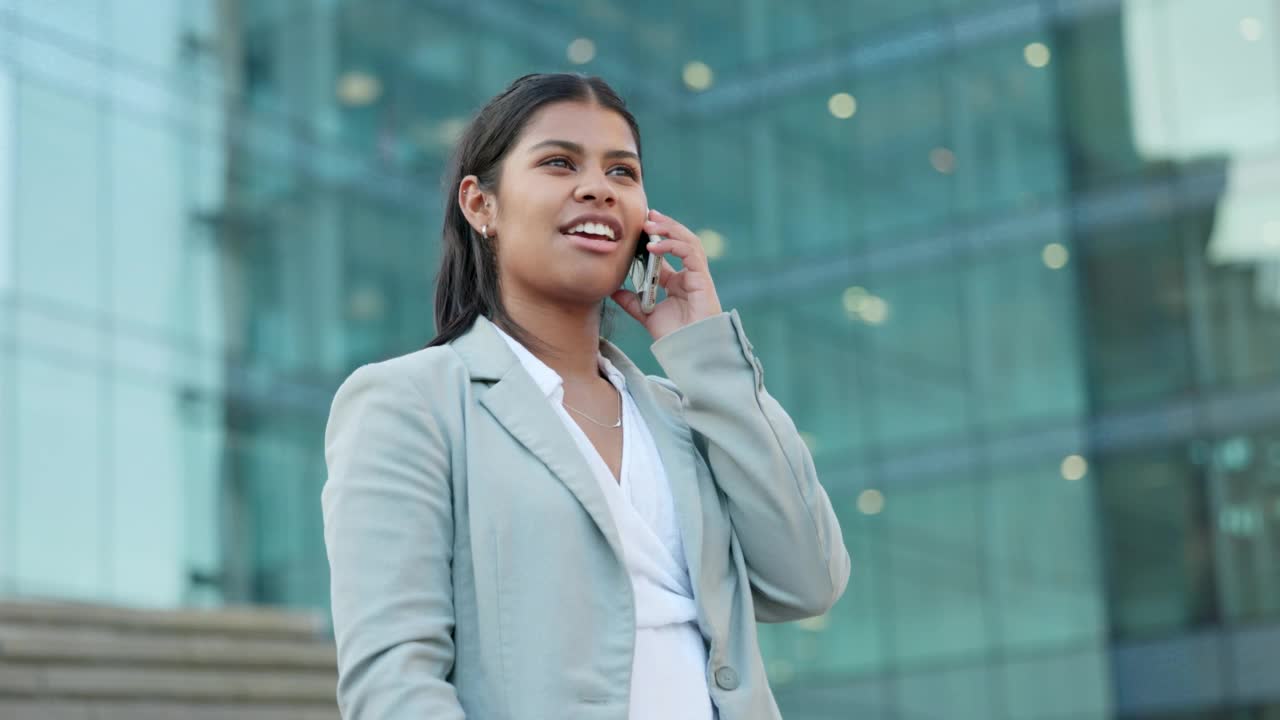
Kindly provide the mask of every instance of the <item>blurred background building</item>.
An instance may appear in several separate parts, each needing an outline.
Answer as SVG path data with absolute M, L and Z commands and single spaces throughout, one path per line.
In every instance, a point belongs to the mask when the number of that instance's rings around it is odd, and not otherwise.
M 599 73 L 628 96 L 643 129 L 651 203 L 701 232 L 725 306 L 738 308 L 765 366 L 768 386 L 803 430 L 842 519 L 855 568 L 849 592 L 827 617 L 762 630 L 770 674 L 787 718 L 1280 719 L 1280 3 L 1273 0 L 650 0 L 0 0 L 0 597 L 75 600 L 157 609 L 251 604 L 324 611 L 328 586 L 319 509 L 323 426 L 335 387 L 357 365 L 420 348 L 431 336 L 442 166 L 469 114 L 518 75 L 541 69 Z M 613 338 L 646 369 L 657 372 L 644 333 L 619 312 Z

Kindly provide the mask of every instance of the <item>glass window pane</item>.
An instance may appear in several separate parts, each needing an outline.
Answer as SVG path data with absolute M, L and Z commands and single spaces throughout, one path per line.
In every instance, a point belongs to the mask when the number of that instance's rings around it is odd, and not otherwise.
M 110 575 L 110 595 L 115 602 L 154 607 L 168 607 L 184 603 L 188 569 L 185 563 L 183 522 L 187 489 L 181 465 L 179 410 L 173 387 L 145 375 L 134 379 L 117 377 L 111 389 L 111 474 L 107 571 Z
M 974 258 L 964 283 L 965 303 L 963 324 L 972 356 L 973 395 L 980 422 L 991 428 L 1011 429 L 1021 423 L 1079 417 L 1087 408 L 1079 336 L 1073 244 L 1060 236 L 1048 236 L 1041 242 L 1019 242 L 1016 246 L 997 248 Z
M 1124 638 L 1172 634 L 1212 622 L 1217 616 L 1212 570 L 1209 520 L 1200 475 L 1183 445 L 1165 449 L 1134 452 L 1100 458 L 1097 464 L 1110 601 L 1111 624 L 1116 634 Z
M 0 65 L 0 171 L 0 204 L 0 298 L 5 298 L 15 285 L 16 233 L 14 209 L 16 180 L 8 169 L 14 155 L 16 114 L 14 104 L 16 81 L 13 73 Z M 0 49 L 4 41 L 0 38 Z
M 185 244 L 174 240 L 186 236 L 189 219 L 183 215 L 183 182 L 181 172 L 185 155 L 178 136 L 169 128 L 138 122 L 127 116 L 115 116 L 110 124 L 110 163 L 107 170 L 110 184 L 110 263 L 113 297 L 112 309 L 116 316 L 134 326 L 143 325 L 152 332 L 173 333 L 186 320 L 177 314 L 182 305 L 174 301 L 186 291 L 180 283 Z
M 9 307 L 8 302 L 0 301 L 0 594 L 11 594 L 16 592 L 16 534 L 18 507 L 17 503 L 16 406 L 15 388 L 16 372 L 12 334 L 8 327 Z
M 80 42 L 96 43 L 101 41 L 102 3 L 92 0 L 61 0 L 52 3 L 39 0 L 13 0 L 13 9 L 20 20 L 38 28 L 53 29 L 71 35 Z
M 856 302 L 859 327 L 870 351 L 864 371 L 870 375 L 869 386 L 874 389 L 867 399 L 876 410 L 872 430 L 881 445 L 890 447 L 944 437 L 961 431 L 968 419 L 971 388 L 968 375 L 967 345 L 960 310 L 960 276 L 956 273 L 940 273 L 930 267 L 910 272 L 869 278 L 866 289 L 868 298 Z
M 1062 87 L 1060 110 L 1066 134 L 1066 147 L 1070 152 L 1070 170 L 1073 181 L 1083 188 L 1114 184 L 1121 178 L 1141 175 L 1150 171 L 1147 162 L 1140 157 L 1133 144 L 1131 106 L 1125 75 L 1115 70 L 1126 66 L 1122 13 L 1085 14 L 1058 31 L 1055 46 Z
M 1033 652 L 1038 648 L 1054 648 L 1106 640 L 1106 616 L 1097 553 L 1093 474 L 1074 480 L 1064 479 L 1061 469 L 1062 458 L 1054 458 L 1042 463 L 996 470 L 988 487 L 988 549 L 996 612 L 997 635 L 1008 649 Z
M 803 685 L 792 688 L 773 686 L 782 716 L 789 720 L 829 720 L 834 717 L 854 716 L 862 720 L 884 720 L 895 717 L 894 710 L 887 684 L 874 676 L 870 679 L 833 685 Z
M 1090 232 L 1084 245 L 1083 271 L 1086 288 L 1083 311 L 1089 362 L 1089 393 L 1094 407 L 1100 411 L 1137 407 L 1184 395 L 1193 384 L 1190 354 L 1190 334 L 1185 288 L 1186 261 L 1181 240 L 1168 224 L 1151 217 L 1144 222 L 1106 227 Z
M 103 245 L 99 230 L 103 225 L 101 213 L 104 206 L 100 173 L 99 107 L 88 100 L 24 81 L 18 85 L 18 127 L 22 137 L 16 159 L 23 180 L 16 184 L 17 244 L 16 269 L 19 291 L 62 304 L 92 309 L 100 305 L 102 298 Z
M 986 611 L 989 590 L 984 578 L 984 543 L 979 506 L 986 486 L 965 477 L 950 477 L 924 488 L 906 487 L 885 492 L 883 513 L 888 529 L 888 577 L 890 607 L 887 611 L 892 632 L 893 658 L 898 664 L 933 662 L 945 657 L 970 656 L 990 648 L 990 614 Z
M 1060 203 L 1066 188 L 1066 154 L 1057 139 L 1062 131 L 1057 105 L 1057 79 L 1054 67 L 1033 67 L 1024 61 L 1025 48 L 1031 43 L 1044 41 L 1049 33 L 1038 27 L 967 48 L 966 52 L 942 65 L 945 79 L 949 141 L 956 157 L 952 176 L 958 220 L 983 222 L 1000 214 L 1019 214 Z
M 306 436 L 300 431 L 323 432 L 314 423 L 284 422 L 259 417 L 254 423 L 254 431 L 232 445 L 224 491 L 238 520 L 235 533 L 227 537 L 231 554 L 227 560 L 242 585 L 231 592 L 245 593 L 242 599 L 275 604 L 306 604 L 322 596 L 327 581 L 321 524 L 313 508 L 324 474 L 318 458 L 302 451 L 298 443 Z
M 944 717 L 957 720 L 987 720 L 997 715 L 991 694 L 992 682 L 990 675 L 996 670 L 980 665 L 964 667 L 956 667 L 936 671 L 901 674 L 896 680 L 898 688 L 899 710 L 904 717 Z
M 852 180 L 860 199 L 859 218 L 874 246 L 885 246 L 900 242 L 904 232 L 918 232 L 946 219 L 953 210 L 954 169 L 961 160 L 955 154 L 946 124 L 947 116 L 939 67 L 932 65 L 920 64 L 896 67 L 892 71 L 859 79 L 857 93 L 859 110 L 852 137 L 856 150 L 855 171 Z
M 1112 717 L 1111 669 L 1106 644 L 1084 649 L 1046 655 L 1036 654 L 1025 659 L 1009 660 L 1004 665 L 1001 683 L 1005 696 L 1005 708 L 1008 717 L 1023 720 L 1048 720 L 1062 718 L 1099 718 Z
M 1280 460 L 1280 432 L 1272 430 L 1221 439 L 1208 446 L 1215 506 L 1215 531 L 1214 542 L 1219 562 L 1218 573 L 1224 618 L 1241 623 L 1280 617 L 1280 575 L 1275 570 L 1280 564 Z
M 68 367 L 57 358 L 26 351 L 17 355 L 16 432 L 16 491 L 13 495 L 17 508 L 14 572 L 18 591 L 24 594 L 89 599 L 102 597 L 110 592 L 110 579 L 105 573 L 104 561 L 110 550 L 105 533 L 105 491 L 102 464 L 107 444 L 100 407 L 101 379 L 95 368 Z
M 182 566 L 189 577 L 183 603 L 196 606 L 216 606 L 234 600 L 228 580 L 233 569 L 226 552 L 231 544 L 224 539 L 225 523 L 231 523 L 224 484 L 220 481 L 228 467 L 223 453 L 228 442 L 227 421 L 228 412 L 221 392 L 189 384 L 184 390 L 180 404 L 182 419 L 178 439 L 181 449 L 180 470 L 184 483 Z
M 1199 298 L 1200 331 L 1196 357 L 1208 384 L 1229 387 L 1245 387 L 1278 379 L 1280 372 L 1280 286 L 1280 210 L 1275 202 L 1280 186 L 1280 172 L 1273 178 L 1250 178 L 1248 168 L 1238 172 L 1239 161 L 1228 172 L 1229 181 L 1213 216 L 1206 213 L 1184 219 L 1182 228 L 1193 248 L 1203 248 L 1198 261 L 1203 293 Z

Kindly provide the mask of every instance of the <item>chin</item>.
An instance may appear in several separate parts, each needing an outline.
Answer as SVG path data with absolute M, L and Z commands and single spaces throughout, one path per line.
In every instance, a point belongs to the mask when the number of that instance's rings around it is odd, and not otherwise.
M 628 265 L 617 269 L 609 269 L 600 264 L 580 268 L 575 272 L 572 268 L 564 267 L 565 275 L 556 279 L 562 282 L 569 291 L 585 296 L 600 298 L 606 298 L 622 286 L 627 276 Z
M 556 278 L 553 284 L 543 287 L 543 292 L 546 297 L 555 298 L 560 302 L 565 302 L 577 305 L 592 305 L 608 299 L 613 292 L 621 286 L 621 280 L 614 285 L 610 278 L 594 278 L 589 282 L 585 282 L 580 278 Z

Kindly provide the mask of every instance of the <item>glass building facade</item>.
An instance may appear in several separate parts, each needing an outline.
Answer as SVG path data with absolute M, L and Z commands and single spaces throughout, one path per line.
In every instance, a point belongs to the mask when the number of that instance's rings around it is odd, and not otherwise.
M 444 161 L 470 113 L 519 74 L 567 69 L 603 75 L 628 98 L 642 125 L 650 202 L 701 233 L 725 307 L 737 307 L 766 369 L 766 383 L 802 429 L 840 515 L 855 569 L 846 597 L 824 618 L 761 629 L 770 675 L 787 718 L 1280 719 L 1280 4 L 1272 0 L 742 0 L 582 0 L 0 0 L 0 595 L 98 601 L 150 607 L 256 604 L 324 608 L 328 588 L 319 509 L 323 428 L 333 390 L 355 366 L 419 348 L 430 338 Z M 657 372 L 644 331 L 618 312 L 612 337 L 645 369 Z

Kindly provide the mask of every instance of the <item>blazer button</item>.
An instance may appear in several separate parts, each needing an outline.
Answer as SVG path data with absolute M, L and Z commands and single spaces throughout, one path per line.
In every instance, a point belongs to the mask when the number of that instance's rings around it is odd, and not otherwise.
M 715 675 L 716 684 L 721 688 L 725 690 L 735 690 L 739 685 L 739 676 L 733 668 L 726 666 L 722 666 L 716 670 Z

